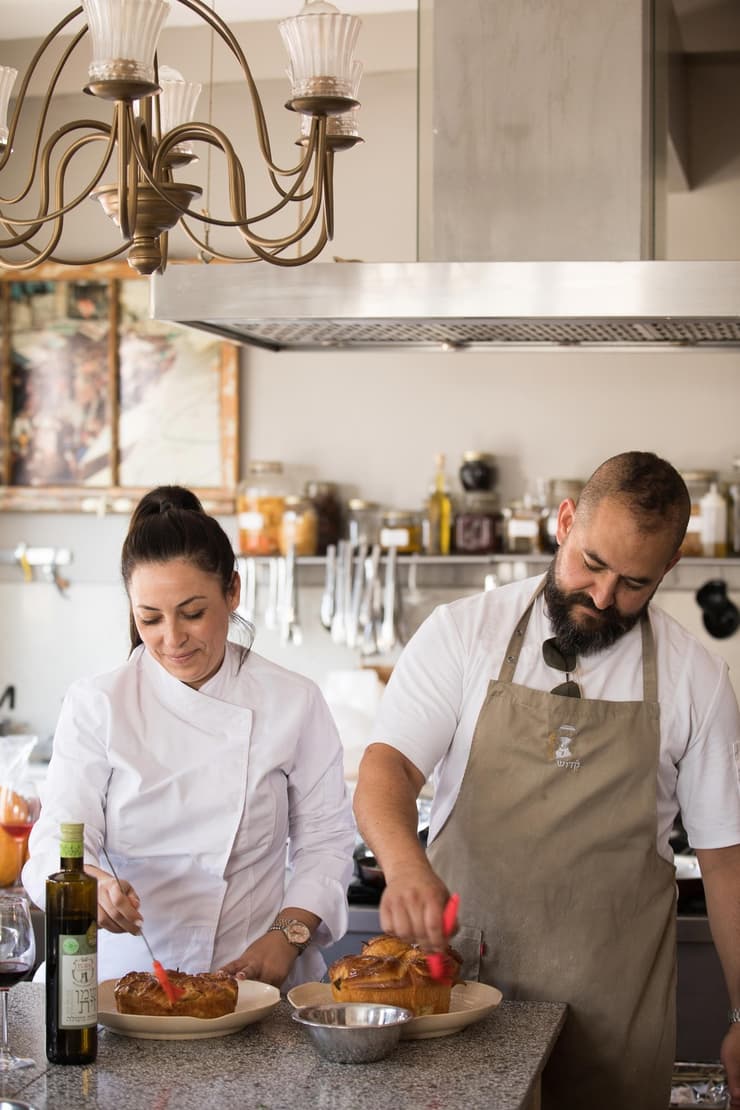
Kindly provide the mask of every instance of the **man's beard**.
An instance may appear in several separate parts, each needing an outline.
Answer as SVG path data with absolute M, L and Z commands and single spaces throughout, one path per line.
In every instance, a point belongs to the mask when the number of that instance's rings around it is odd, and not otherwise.
M 544 597 L 547 610 L 560 651 L 567 654 L 590 655 L 608 648 L 635 626 L 647 608 L 650 597 L 636 614 L 622 615 L 613 605 L 601 610 L 596 607 L 588 594 L 579 592 L 566 593 L 559 588 L 556 581 L 556 558 L 551 563 L 547 572 L 544 590 Z M 594 624 L 578 625 L 571 615 L 574 606 L 581 606 L 595 615 Z

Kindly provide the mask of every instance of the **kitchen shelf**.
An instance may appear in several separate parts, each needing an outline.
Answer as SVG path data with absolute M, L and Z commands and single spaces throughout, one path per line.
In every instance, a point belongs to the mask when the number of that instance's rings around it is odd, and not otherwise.
M 504 584 L 508 582 L 543 573 L 553 558 L 551 554 L 519 555 L 497 554 L 482 556 L 451 555 L 447 556 L 399 555 L 397 559 L 399 578 L 402 586 L 407 584 L 410 567 L 416 566 L 417 585 L 429 588 L 474 590 L 483 589 L 488 583 Z M 740 590 L 740 557 L 723 558 L 687 558 L 681 560 L 665 577 L 661 589 L 695 591 L 710 579 L 722 579 L 727 585 L 728 591 Z M 325 574 L 325 557 L 298 557 L 296 574 L 301 587 L 323 586 Z M 257 558 L 257 563 L 269 563 L 269 558 Z

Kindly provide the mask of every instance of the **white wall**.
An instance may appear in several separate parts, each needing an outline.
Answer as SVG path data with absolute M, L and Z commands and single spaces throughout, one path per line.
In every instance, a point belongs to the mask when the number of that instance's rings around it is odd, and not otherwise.
M 726 471 L 740 451 L 740 352 L 668 349 L 650 352 L 553 350 L 442 354 L 384 353 L 271 354 L 250 348 L 242 354 L 242 457 L 282 458 L 297 483 L 309 476 L 339 481 L 344 489 L 399 507 L 417 506 L 425 494 L 435 451 L 446 451 L 453 471 L 466 448 L 486 449 L 498 456 L 502 496 L 515 497 L 537 476 L 585 477 L 606 455 L 628 448 L 653 449 L 682 468 L 713 467 Z M 126 522 L 120 518 L 99 519 L 72 515 L 0 513 L 0 549 L 11 549 L 19 542 L 72 547 L 71 586 L 65 599 L 46 582 L 23 583 L 18 569 L 0 566 L 0 690 L 13 681 L 18 693 L 16 716 L 44 735 L 52 730 L 63 692 L 73 678 L 107 668 L 126 658 L 126 608 L 116 565 Z M 393 43 L 394 68 L 384 73 L 377 64 L 363 85 L 362 131 L 368 141 L 337 163 L 337 238 L 330 251 L 344 257 L 406 259 L 415 257 L 416 165 L 414 41 L 410 24 L 390 23 L 386 35 L 374 25 L 374 48 L 382 56 L 382 42 Z M 306 638 L 303 649 L 284 648 L 260 628 L 256 648 L 321 680 L 333 669 L 357 666 L 356 657 L 333 645 L 317 621 L 318 591 L 300 599 Z M 740 242 L 740 210 L 734 200 L 738 189 L 716 190 L 709 180 L 681 199 L 683 230 L 693 221 L 712 229 L 713 242 Z M 280 114 L 284 86 L 267 81 L 268 119 Z M 740 635 L 727 642 L 713 641 L 740 674 Z M 686 620 L 696 619 L 699 611 L 688 594 L 674 600 Z M 235 538 L 234 520 L 224 522 Z

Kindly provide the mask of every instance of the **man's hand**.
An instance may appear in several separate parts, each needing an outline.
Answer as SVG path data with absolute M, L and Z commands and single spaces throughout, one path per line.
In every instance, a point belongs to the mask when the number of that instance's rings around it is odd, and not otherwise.
M 429 950 L 440 950 L 446 947 L 447 942 L 442 929 L 442 914 L 449 897 L 447 888 L 425 860 L 423 863 L 411 865 L 405 870 L 396 870 L 387 884 L 380 902 L 380 920 L 383 930 Z

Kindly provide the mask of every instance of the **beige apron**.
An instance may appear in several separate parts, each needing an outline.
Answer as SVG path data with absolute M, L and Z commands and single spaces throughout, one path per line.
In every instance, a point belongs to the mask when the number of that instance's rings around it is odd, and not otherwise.
M 649 619 L 642 618 L 643 702 L 615 702 L 568 698 L 514 684 L 514 673 L 538 588 L 514 631 L 497 680 L 491 680 L 475 729 L 469 758 L 455 807 L 429 849 L 430 861 L 451 890 L 461 894 L 460 925 L 482 930 L 481 980 L 498 986 L 508 999 L 566 1001 L 569 1015 L 543 1079 L 543 1107 L 571 1110 L 665 1110 L 668 1104 L 675 1037 L 675 869 L 656 852 L 656 789 L 659 748 L 656 654 Z M 553 687 L 563 679 L 554 673 Z

